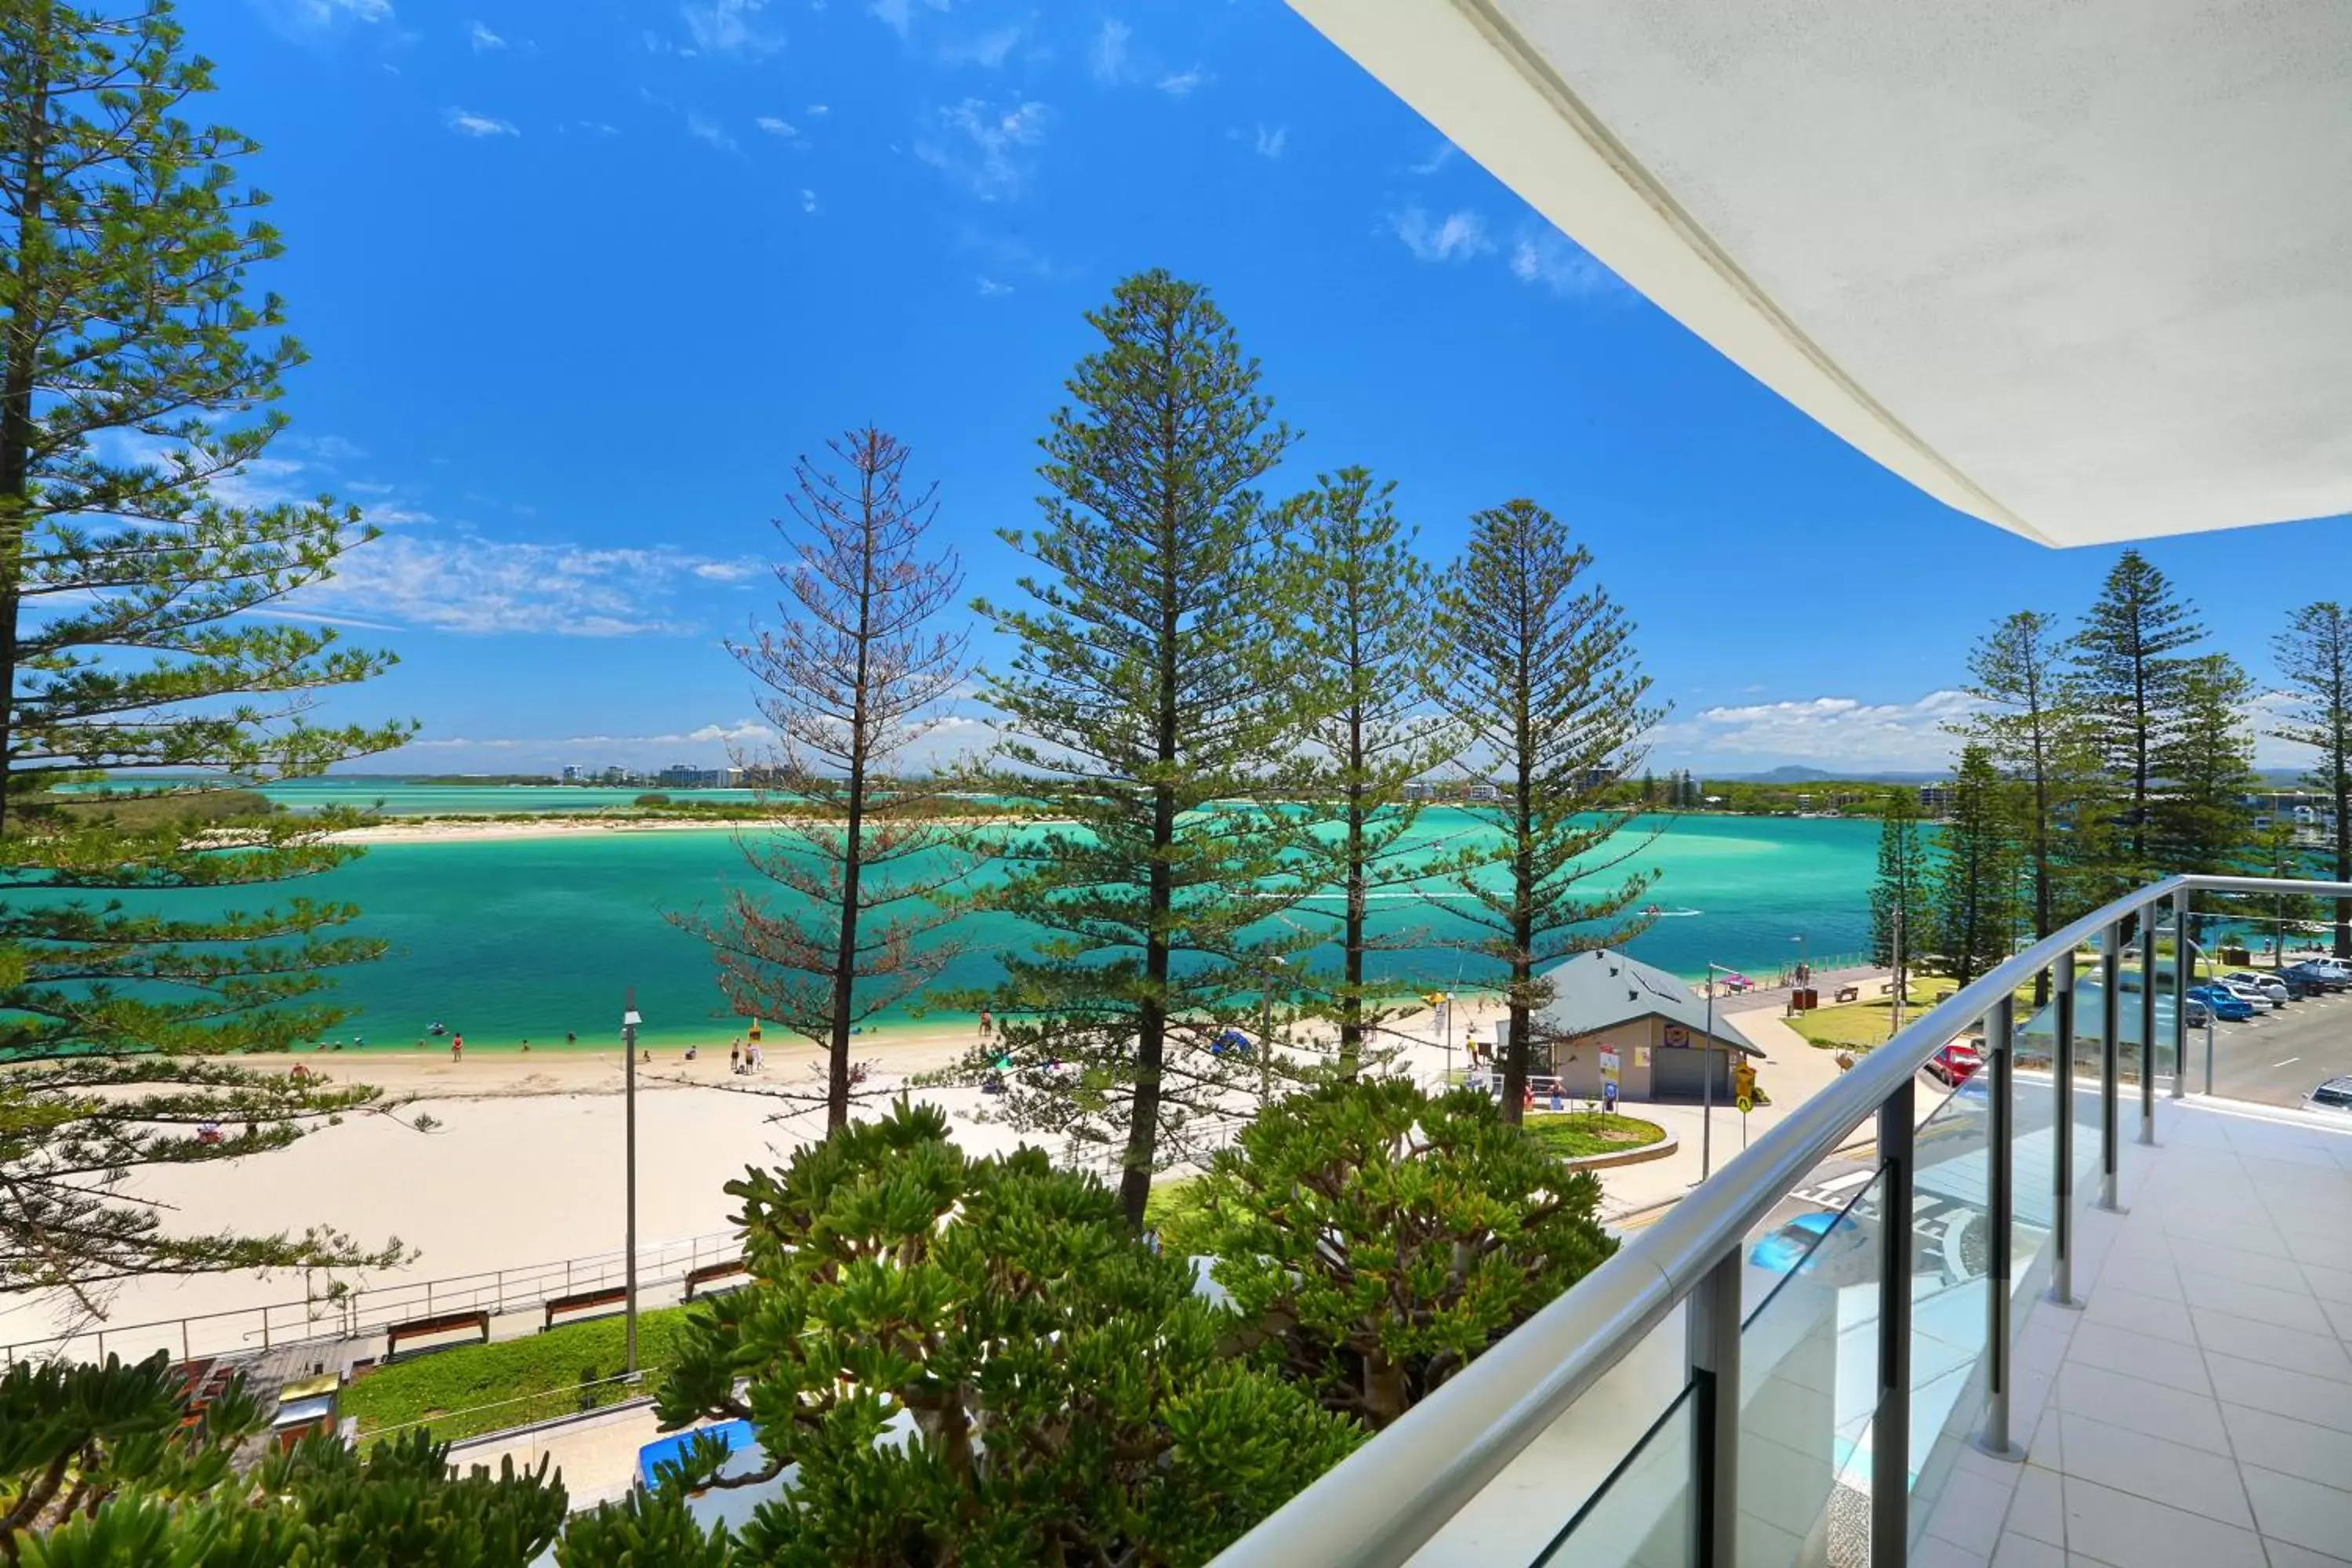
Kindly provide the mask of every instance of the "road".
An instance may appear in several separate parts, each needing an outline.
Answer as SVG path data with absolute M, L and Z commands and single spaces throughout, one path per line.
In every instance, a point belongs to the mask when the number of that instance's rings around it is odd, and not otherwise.
M 2298 1108 L 2315 1087 L 2328 1079 L 2352 1073 L 2352 992 L 2290 1003 L 2284 1010 L 2238 1023 L 2218 1023 L 2213 1026 L 2214 1092 L 2220 1097 Z M 2190 1031 L 2188 1088 L 2200 1090 L 2203 1085 L 2203 1030 Z

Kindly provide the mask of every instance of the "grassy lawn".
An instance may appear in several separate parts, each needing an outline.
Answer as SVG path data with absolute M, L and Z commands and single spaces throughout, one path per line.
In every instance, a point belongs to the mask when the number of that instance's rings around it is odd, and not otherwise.
M 1541 1113 L 1528 1115 L 1524 1124 L 1527 1131 L 1552 1154 L 1566 1158 L 1625 1152 L 1661 1142 L 1666 1134 L 1659 1125 L 1633 1117 L 1593 1112 L 1555 1114 Z
M 1791 1028 L 1816 1047 L 1865 1050 L 1885 1042 L 1892 1035 L 1893 997 L 1872 994 L 1879 982 L 1864 981 L 1864 1001 L 1819 1008 L 1787 1019 Z M 1913 980 L 1904 1021 L 1912 1022 L 1936 1004 L 1940 997 L 1958 988 L 1951 979 L 1933 976 Z M 2032 1014 L 2034 990 L 2030 983 L 2018 988 L 2016 995 L 2020 1021 Z M 2078 976 L 2086 979 L 2095 976 L 2095 965 L 2087 956 L 2078 963 Z M 2211 964 L 2200 961 L 2197 975 L 2200 979 L 2215 972 Z M 2139 965 L 2124 964 L 2121 973 L 2137 975 Z M 2162 962 L 2168 969 L 2168 952 Z
M 616 1316 L 505 1342 L 459 1346 L 383 1365 L 352 1384 L 341 1394 L 341 1414 L 358 1417 L 361 1435 L 425 1419 L 441 1439 L 457 1439 L 613 1404 L 651 1389 L 615 1384 L 578 1391 L 576 1384 L 620 1375 L 625 1363 L 625 1322 Z M 639 1316 L 639 1365 L 657 1381 L 658 1370 L 670 1363 L 688 1310 L 678 1307 L 642 1311 Z

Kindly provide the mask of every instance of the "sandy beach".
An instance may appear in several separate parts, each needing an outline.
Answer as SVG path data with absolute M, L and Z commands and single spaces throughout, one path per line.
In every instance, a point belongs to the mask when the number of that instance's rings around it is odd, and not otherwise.
M 474 842 L 494 842 L 570 837 L 615 833 L 729 833 L 743 827 L 759 828 L 765 825 L 757 819 L 703 821 L 660 818 L 575 816 L 551 814 L 528 819 L 457 818 L 392 819 L 329 835 L 330 841 L 358 844 Z
M 125 1192 L 157 1203 L 166 1229 L 184 1233 L 231 1227 L 247 1232 L 330 1226 L 372 1247 L 395 1237 L 420 1254 L 407 1268 L 350 1279 L 354 1287 L 428 1280 L 617 1251 L 622 1242 L 625 1103 L 618 1043 L 606 1049 L 471 1050 L 457 1063 L 445 1050 L 301 1053 L 283 1064 L 383 1088 L 387 1109 L 349 1116 L 279 1153 L 136 1173 Z M 638 1070 L 638 1228 L 642 1245 L 709 1236 L 726 1229 L 734 1203 L 721 1189 L 749 1164 L 777 1164 L 822 1129 L 814 1047 L 778 1041 L 770 1030 L 765 1068 L 756 1076 L 730 1074 L 725 1037 L 688 1062 L 677 1047 L 657 1047 Z M 112 1329 L 305 1299 L 301 1277 L 242 1275 L 134 1280 L 119 1290 L 109 1316 Z M 975 1040 L 970 1023 L 878 1032 L 858 1055 L 875 1065 L 859 1111 L 870 1115 L 912 1076 L 949 1065 Z M 1607 1173 L 1608 1213 L 1629 1213 L 1680 1194 L 1696 1177 L 1699 1110 L 1692 1106 L 1633 1107 L 1685 1140 L 1677 1158 Z M 1426 1009 L 1391 1021 L 1406 1071 L 1433 1084 L 1447 1067 L 1462 1067 L 1465 1025 L 1490 1041 L 1503 1011 L 1499 997 L 1463 995 L 1457 1002 L 1451 1052 L 1430 1034 Z M 1781 1027 L 1741 1018 L 1774 1060 L 1763 1068 L 1776 1103 L 1759 1110 L 1750 1131 L 1759 1131 L 1835 1076 L 1833 1064 Z M 985 1116 L 992 1104 L 972 1088 L 914 1089 L 951 1114 L 963 1144 L 978 1152 L 1009 1149 L 1025 1139 Z M 58 1331 L 55 1303 L 13 1302 L 0 1313 L 0 1345 L 28 1343 Z M 1717 1128 L 1718 1155 L 1738 1136 L 1727 1111 Z M 114 1343 L 127 1352 L 148 1347 L 133 1336 Z M 147 1339 L 175 1344 L 176 1326 Z

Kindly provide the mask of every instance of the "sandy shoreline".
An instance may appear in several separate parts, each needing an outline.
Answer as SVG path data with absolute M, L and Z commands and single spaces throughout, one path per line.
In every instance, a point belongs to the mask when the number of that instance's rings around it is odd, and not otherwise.
M 219 1226 L 261 1234 L 329 1225 L 370 1246 L 395 1237 L 421 1253 L 408 1267 L 348 1281 L 357 1287 L 412 1283 L 604 1253 L 619 1247 L 623 1231 L 624 1072 L 618 1042 L 604 1049 L 471 1051 L 455 1064 L 445 1050 L 296 1053 L 282 1064 L 383 1089 L 391 1114 L 362 1110 L 269 1155 L 135 1172 L 124 1193 L 156 1203 L 167 1231 L 195 1235 Z M 639 1236 L 646 1243 L 723 1233 L 738 1205 L 723 1188 L 748 1165 L 774 1165 L 823 1128 L 814 1047 L 773 1040 L 762 1073 L 730 1075 L 724 1037 L 688 1064 L 677 1046 L 653 1047 L 653 1062 L 640 1065 L 636 1115 Z M 325 1281 L 243 1274 L 129 1281 L 112 1303 L 109 1350 L 180 1349 L 182 1316 L 244 1311 L 266 1302 L 299 1302 Z M 976 1029 L 961 1025 L 896 1030 L 858 1053 L 877 1065 L 855 1113 L 871 1117 L 914 1076 L 950 1065 L 976 1039 Z M 1641 1110 L 1681 1137 L 1688 1156 L 1611 1173 L 1605 1184 L 1612 1212 L 1677 1196 L 1696 1178 L 1698 1110 L 1666 1105 Z M 1461 1064 L 1465 1023 L 1491 1040 L 1500 998 L 1464 996 L 1457 1002 L 1451 1052 L 1429 1035 L 1426 1010 L 1394 1021 L 1406 1070 L 1425 1082 Z M 912 1095 L 949 1110 L 960 1143 L 979 1153 L 1032 1142 L 1059 1152 L 1060 1140 L 1009 1130 L 975 1088 L 912 1089 Z M 1756 1131 L 1800 1103 L 1837 1070 L 1770 1019 L 1775 1105 L 1759 1110 Z M 0 1303 L 0 1344 L 26 1345 L 58 1331 L 58 1302 L 19 1298 Z M 223 1346 L 254 1337 L 250 1320 L 199 1318 L 193 1340 Z M 1716 1137 L 1736 1137 L 1727 1111 Z

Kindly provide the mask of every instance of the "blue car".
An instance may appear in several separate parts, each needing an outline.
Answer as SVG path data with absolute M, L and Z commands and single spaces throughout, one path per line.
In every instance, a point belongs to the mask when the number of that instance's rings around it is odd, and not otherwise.
M 2251 1005 L 2220 986 L 2201 985 L 2190 989 L 2188 994 L 2190 998 L 2203 1004 L 2216 1018 L 2224 1021 L 2243 1021 L 2253 1017 L 2253 1009 Z
M 1759 1242 L 1749 1254 L 1752 1265 L 1782 1275 L 1793 1270 L 1809 1275 L 1835 1267 L 1856 1253 L 1868 1254 L 1872 1243 L 1866 1230 L 1849 1215 L 1818 1211 L 1798 1216 Z

